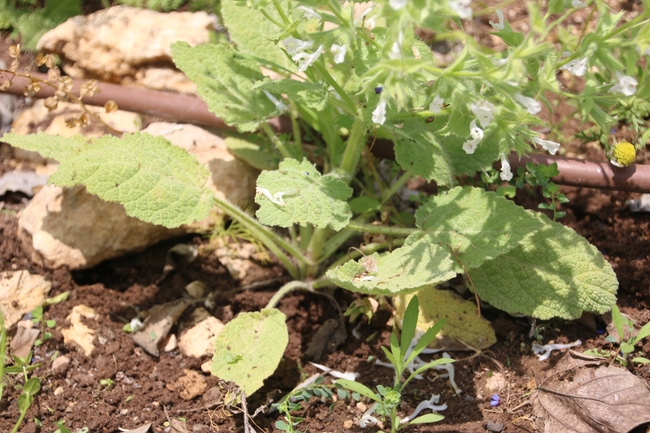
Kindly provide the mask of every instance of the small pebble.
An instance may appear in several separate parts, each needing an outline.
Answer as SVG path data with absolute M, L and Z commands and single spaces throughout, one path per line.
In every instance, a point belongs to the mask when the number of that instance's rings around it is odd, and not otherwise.
M 62 355 L 55 358 L 52 363 L 51 368 L 52 372 L 55 376 L 62 375 L 66 372 L 68 368 L 70 363 L 70 359 L 64 355 Z
M 352 420 L 346 420 L 345 422 L 344 420 L 343 426 L 345 429 L 349 429 L 352 428 L 353 424 L 354 424 Z

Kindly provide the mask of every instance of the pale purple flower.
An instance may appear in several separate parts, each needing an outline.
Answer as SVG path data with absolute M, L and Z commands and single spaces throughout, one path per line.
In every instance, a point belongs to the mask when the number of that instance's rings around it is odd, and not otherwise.
M 470 109 L 477 118 L 482 128 L 486 128 L 494 119 L 494 115 L 493 113 L 495 109 L 494 105 L 487 101 L 480 101 L 477 103 L 470 103 Z
M 363 429 L 364 428 L 368 427 L 370 425 L 375 425 L 380 422 L 379 421 L 378 419 L 372 416 L 372 412 L 373 414 L 377 408 L 378 404 L 379 403 L 374 403 L 369 409 L 365 411 L 361 418 L 359 422 L 359 427 Z
M 533 351 L 538 357 L 540 361 L 544 361 L 548 359 L 550 355 L 553 350 L 559 350 L 566 349 L 582 345 L 581 340 L 576 340 L 575 342 L 567 344 L 553 344 L 541 345 L 537 343 L 533 343 L 532 346 Z
M 501 9 L 496 9 L 496 13 L 499 19 L 499 21 L 495 23 L 491 20 L 490 19 L 489 24 L 495 29 L 500 30 L 504 30 L 505 27 L 504 22 L 504 18 L 503 13 Z
M 556 142 L 548 140 L 545 140 L 538 137 L 533 137 L 532 140 L 537 144 L 543 147 L 545 150 L 554 155 L 558 150 L 560 148 L 560 144 Z
M 345 45 L 341 45 L 333 44 L 331 48 L 331 53 L 333 54 L 334 58 L 334 62 L 337 64 L 343 63 L 344 61 L 347 50 L 347 46 Z
M 513 177 L 513 175 L 511 171 L 511 167 L 508 160 L 507 156 L 504 152 L 501 155 L 501 169 L 500 178 L 504 181 L 510 181 Z
M 315 43 L 311 40 L 305 41 L 295 38 L 287 38 L 279 42 L 285 47 L 288 54 L 293 56 L 295 54 L 303 51 L 311 47 Z
M 522 105 L 530 114 L 535 115 L 541 111 L 541 104 L 533 98 L 527 97 L 519 93 L 514 93 L 514 99 Z
M 429 111 L 430 111 L 435 114 L 439 114 L 441 112 L 443 104 L 444 104 L 444 99 L 436 95 L 433 100 L 430 104 L 429 107 Z
M 288 106 L 281 102 L 270 93 L 268 91 L 264 90 L 263 91 L 264 93 L 267 97 L 275 106 L 278 111 L 283 112 L 289 110 Z
M 572 7 L 577 8 L 583 8 L 587 6 L 587 4 L 585 1 L 581 0 L 572 0 L 571 3 Z
M 386 100 L 382 99 L 376 108 L 372 113 L 372 121 L 376 124 L 378 124 L 383 125 L 386 119 Z
M 446 404 L 438 405 L 440 398 L 440 394 L 434 394 L 430 399 L 420 402 L 414 411 L 407 417 L 401 420 L 399 424 L 406 424 L 412 421 L 422 410 L 429 409 L 436 411 L 446 410 L 448 406 Z
M 300 52 L 292 56 L 293 61 L 299 61 L 299 65 L 298 70 L 299 72 L 303 72 L 317 60 L 321 54 L 323 50 L 324 45 L 320 45 L 314 53 L 310 54 L 304 52 Z
M 389 0 L 389 5 L 392 9 L 397 10 L 401 9 L 406 6 L 407 2 L 407 0 Z
M 478 145 L 483 138 L 484 134 L 483 130 L 476 125 L 476 118 L 470 124 L 470 134 L 472 137 L 472 139 L 465 142 L 462 147 L 464 151 L 468 154 L 473 154 L 475 151 Z
M 299 6 L 294 9 L 303 12 L 302 16 L 306 19 L 310 19 L 312 18 L 316 19 L 321 20 L 321 15 L 314 10 L 314 9 L 304 6 Z
M 631 76 L 626 75 L 616 72 L 618 83 L 609 89 L 608 92 L 614 92 L 621 93 L 627 96 L 631 96 L 636 92 L 636 88 L 638 84 L 637 80 Z
M 582 59 L 576 59 L 569 62 L 560 68 L 562 70 L 566 70 L 574 75 L 579 76 L 583 76 L 586 72 L 587 68 L 588 58 L 586 57 Z M 571 53 L 564 52 L 563 56 L 571 55 Z
M 448 3 L 450 8 L 462 19 L 472 19 L 472 9 L 470 6 L 472 0 L 450 0 Z

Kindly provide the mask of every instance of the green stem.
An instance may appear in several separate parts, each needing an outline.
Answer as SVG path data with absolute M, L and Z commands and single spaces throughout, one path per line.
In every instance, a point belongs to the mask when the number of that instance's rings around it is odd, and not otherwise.
M 279 139 L 268 123 L 264 122 L 260 124 L 261 128 L 267 135 L 282 154 L 284 158 L 302 159 L 302 152 L 292 147 L 287 146 L 283 141 Z
M 290 20 L 289 20 L 281 6 L 279 0 L 273 0 L 273 3 L 278 13 L 287 27 L 291 24 Z
M 340 96 L 347 106 L 349 111 L 352 113 L 356 113 L 356 104 L 347 93 L 341 87 L 336 81 L 329 73 L 321 62 L 315 62 L 313 65 L 321 75 L 324 80 L 330 85 L 334 88 L 334 89 Z
M 284 29 L 286 27 L 281 23 L 280 23 L 270 16 L 270 14 L 262 8 L 260 11 L 263 16 L 272 23 L 280 28 Z
M 382 193 L 381 200 L 382 204 L 384 203 L 396 194 L 398 190 L 404 186 L 412 176 L 412 174 L 410 171 L 406 171 L 405 173 L 401 175 L 399 179 L 392 184 L 387 190 Z
M 19 418 L 11 431 L 11 433 L 16 433 L 18 429 L 22 423 L 25 417 L 26 413 L 26 411 L 20 411 L 20 413 Z M 28 406 L 28 407 L 31 406 L 31 402 Z
M 330 233 L 330 229 L 326 228 L 316 228 L 313 233 L 311 237 L 308 249 L 308 253 L 313 262 L 319 262 L 322 256 L 323 248 L 324 243 L 325 245 L 325 240 Z M 308 270 L 308 276 L 314 276 L 318 274 L 318 265 L 313 265 Z
M 291 281 L 280 288 L 273 296 L 267 304 L 265 308 L 275 308 L 282 298 L 291 292 L 295 290 L 301 289 L 309 291 L 313 291 L 312 284 L 302 281 Z
M 302 149 L 302 140 L 301 129 L 298 120 L 300 118 L 300 114 L 296 106 L 295 102 L 291 100 L 290 102 L 292 130 L 293 134 L 293 143 L 294 147 L 298 149 Z
M 354 230 L 362 232 L 371 233 L 399 236 L 408 236 L 414 233 L 420 232 L 421 230 L 413 228 L 390 227 L 382 226 L 378 226 L 353 221 L 348 224 L 347 229 Z
M 346 144 L 346 146 L 340 166 L 343 175 L 348 183 L 352 178 L 357 167 L 363 148 L 365 145 L 364 136 L 363 117 L 360 112 L 355 118 L 355 121 L 351 132 Z
M 224 199 L 215 197 L 216 205 L 227 214 L 237 221 L 256 238 L 266 246 L 271 252 L 277 256 L 293 278 L 298 278 L 299 274 L 295 265 L 285 253 L 285 251 L 297 260 L 308 265 L 314 265 L 315 263 L 303 254 L 297 247 L 286 241 L 277 235 L 270 229 L 260 223 L 238 207 Z
M 329 257 L 337 251 L 341 245 L 347 241 L 351 237 L 357 234 L 357 232 L 352 230 L 345 230 L 345 229 L 338 232 L 325 243 L 322 250 L 322 257 L 325 258 Z

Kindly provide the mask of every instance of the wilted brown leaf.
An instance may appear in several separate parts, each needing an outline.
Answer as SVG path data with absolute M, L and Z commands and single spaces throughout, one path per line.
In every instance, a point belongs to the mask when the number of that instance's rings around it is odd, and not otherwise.
M 587 356 L 570 350 L 557 364 L 554 368 L 546 372 L 545 377 L 531 398 L 534 413 L 543 423 L 542 430 L 547 433 L 626 433 L 642 424 L 650 422 L 650 389 L 645 381 L 622 368 L 605 364 L 601 358 Z

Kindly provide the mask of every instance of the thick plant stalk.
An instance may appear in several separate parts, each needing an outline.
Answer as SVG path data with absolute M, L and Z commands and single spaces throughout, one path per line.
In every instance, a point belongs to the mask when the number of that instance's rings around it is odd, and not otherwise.
M 191 123 L 221 129 L 234 129 L 208 111 L 207 104 L 197 97 L 167 92 L 125 87 L 116 84 L 98 83 L 101 92 L 91 97 L 84 97 L 83 101 L 89 105 L 103 106 L 109 100 L 115 101 L 120 109 L 163 117 L 174 121 Z M 516 154 L 511 154 L 509 160 L 513 170 L 529 161 L 538 164 L 558 163 L 560 174 L 552 179 L 556 184 L 633 192 L 650 193 L 650 166 L 642 165 L 633 165 L 623 168 L 614 167 L 607 162 L 599 162 L 535 154 L 519 159 Z M 378 139 L 372 147 L 372 152 L 380 158 L 395 159 L 391 141 Z M 18 95 L 22 95 L 29 80 L 25 78 L 15 77 L 11 85 L 5 92 Z M 269 121 L 278 131 L 291 131 L 291 122 L 289 118 L 280 117 Z M 54 90 L 45 85 L 34 96 L 42 99 L 54 95 Z M 72 80 L 74 93 L 84 81 Z M 31 73 L 36 78 L 46 81 L 47 75 L 38 73 Z

